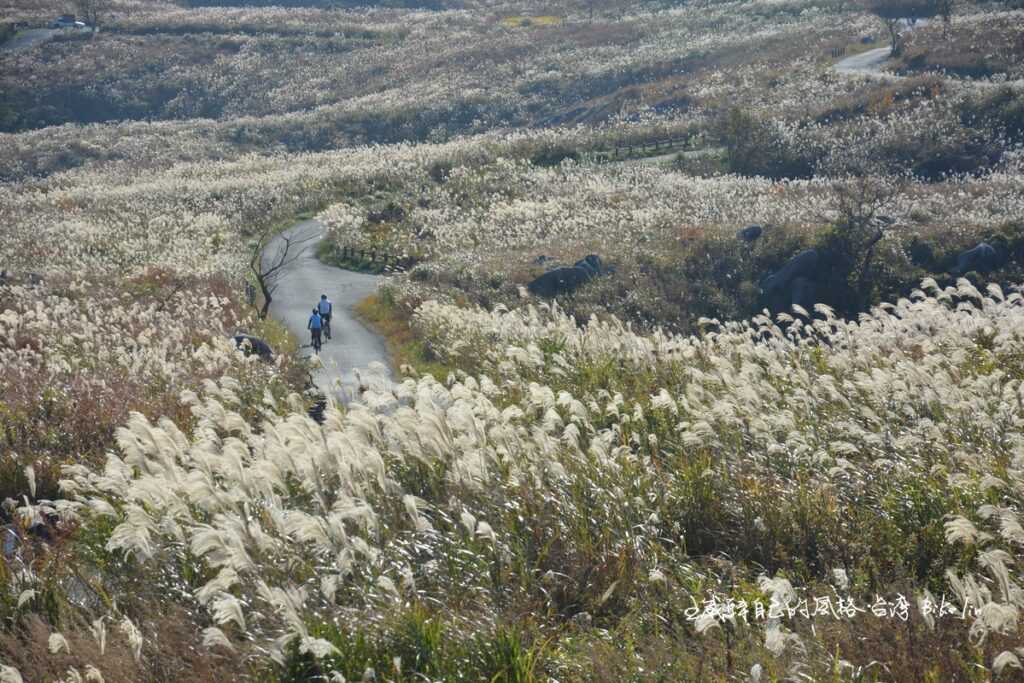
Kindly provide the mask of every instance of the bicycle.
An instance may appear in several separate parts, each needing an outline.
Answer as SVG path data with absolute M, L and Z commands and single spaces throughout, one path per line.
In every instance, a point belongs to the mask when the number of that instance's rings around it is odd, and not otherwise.
M 330 323 L 332 314 L 328 313 L 328 314 L 322 316 L 322 321 L 323 333 L 327 340 L 331 340 L 331 327 Z
M 315 328 L 312 332 L 311 346 L 313 347 L 315 353 L 319 354 L 322 346 L 321 335 L 321 330 Z

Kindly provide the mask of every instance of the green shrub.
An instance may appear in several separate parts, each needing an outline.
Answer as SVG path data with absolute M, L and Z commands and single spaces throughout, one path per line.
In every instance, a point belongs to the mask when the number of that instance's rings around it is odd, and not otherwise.
M 727 153 L 727 164 L 730 171 L 742 175 L 763 176 L 775 179 L 792 178 L 807 178 L 812 177 L 820 157 L 808 146 L 797 146 L 789 144 L 770 123 L 740 109 L 734 107 L 718 122 L 718 136 Z
M 522 630 L 501 626 L 490 628 L 469 628 L 464 632 L 454 624 L 446 621 L 443 613 L 430 611 L 421 605 L 414 605 L 385 617 L 379 626 L 364 625 L 350 627 L 333 624 L 316 624 L 310 627 L 310 637 L 324 639 L 336 648 L 336 653 L 318 660 L 309 653 L 302 653 L 299 640 L 295 638 L 287 645 L 285 663 L 269 678 L 276 683 L 305 683 L 333 672 L 341 673 L 349 681 L 365 680 L 364 675 L 372 668 L 378 680 L 414 682 L 421 680 L 456 682 L 530 683 L 541 680 L 539 667 L 544 643 L 532 644 Z

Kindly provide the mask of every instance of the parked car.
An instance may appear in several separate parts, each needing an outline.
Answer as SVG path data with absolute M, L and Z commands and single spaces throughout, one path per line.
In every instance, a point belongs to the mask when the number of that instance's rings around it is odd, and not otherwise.
M 62 15 L 56 19 L 51 23 L 50 28 L 57 29 L 82 29 L 86 28 L 86 24 L 84 22 L 75 20 L 74 15 Z

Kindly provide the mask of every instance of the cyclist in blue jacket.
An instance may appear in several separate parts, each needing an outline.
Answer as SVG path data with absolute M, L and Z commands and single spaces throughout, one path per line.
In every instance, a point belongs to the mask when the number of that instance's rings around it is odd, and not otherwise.
M 321 346 L 321 341 L 322 319 L 317 308 L 314 308 L 307 324 L 307 329 L 311 330 L 311 343 L 316 353 L 319 353 Z

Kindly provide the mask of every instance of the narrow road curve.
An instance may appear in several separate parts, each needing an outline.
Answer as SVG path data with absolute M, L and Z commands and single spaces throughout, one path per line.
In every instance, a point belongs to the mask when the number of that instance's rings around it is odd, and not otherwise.
M 265 259 L 272 258 L 284 244 L 284 238 L 302 243 L 295 246 L 298 256 L 288 264 L 278 280 L 269 313 L 285 325 L 300 341 L 302 356 L 314 356 L 306 326 L 313 309 L 323 293 L 333 302 L 332 339 L 324 341 L 319 357 L 322 365 L 315 370 L 313 378 L 318 388 L 346 404 L 358 398 L 360 385 L 383 389 L 389 387 L 394 378 L 383 338 L 367 329 L 355 316 L 354 307 L 376 291 L 383 277 L 345 270 L 322 263 L 316 256 L 316 247 L 326 233 L 325 225 L 315 220 L 305 220 L 288 229 L 269 243 L 263 253 Z
M 679 151 L 653 156 L 624 159 L 616 161 L 608 162 L 609 166 L 627 167 L 634 166 L 655 166 L 673 163 L 679 156 L 688 159 L 696 159 L 723 154 L 726 148 L 720 147 L 708 147 L 699 149 Z
M 881 71 L 883 64 L 891 57 L 891 45 L 874 49 L 845 58 L 834 64 L 833 68 L 839 73 L 852 74 L 869 74 L 894 79 L 900 78 L 894 74 L 886 74 Z M 901 30 L 906 33 L 925 26 L 931 22 L 927 19 L 919 19 L 915 21 L 901 20 Z
M 891 57 L 891 47 L 881 47 L 842 59 L 832 65 L 836 72 L 849 75 L 867 75 L 879 80 L 897 81 L 905 77 L 896 74 L 883 72 L 882 67 Z M 1016 81 L 996 82 L 974 79 L 955 79 L 947 77 L 947 82 L 953 82 L 968 87 L 983 90 L 1001 87 L 1012 86 L 1018 88 L 1024 87 L 1024 81 L 1020 80 Z M 905 24 L 904 30 L 909 31 L 929 24 L 928 20 L 922 19 L 913 24 Z
M 836 63 L 833 68 L 839 73 L 854 74 L 873 74 L 880 75 L 882 65 L 890 58 L 891 48 L 887 46 L 848 57 Z

